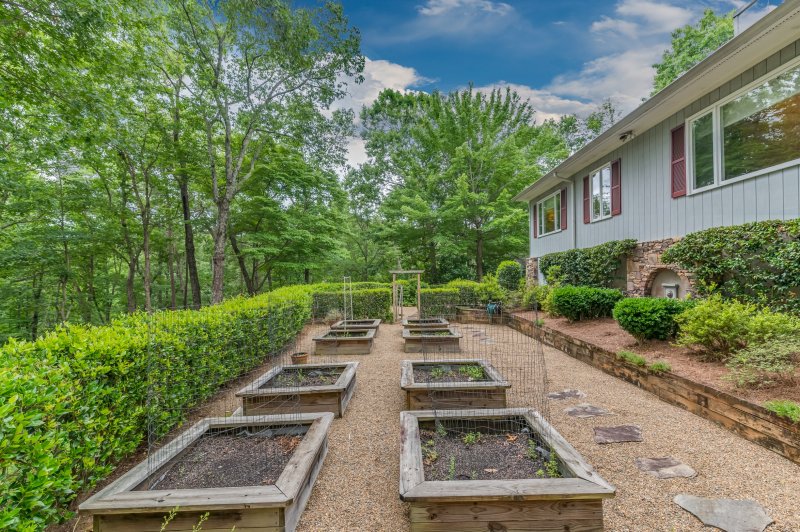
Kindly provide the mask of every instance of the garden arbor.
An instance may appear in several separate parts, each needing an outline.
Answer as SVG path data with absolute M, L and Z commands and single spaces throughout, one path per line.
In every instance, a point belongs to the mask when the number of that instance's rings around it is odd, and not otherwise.
M 406 270 L 398 268 L 397 270 L 391 270 L 392 278 L 392 300 L 393 314 L 395 321 L 403 319 L 403 286 L 398 284 L 397 279 L 397 275 L 416 275 L 417 285 L 416 296 L 417 306 L 417 314 L 421 317 L 421 276 L 425 270 Z

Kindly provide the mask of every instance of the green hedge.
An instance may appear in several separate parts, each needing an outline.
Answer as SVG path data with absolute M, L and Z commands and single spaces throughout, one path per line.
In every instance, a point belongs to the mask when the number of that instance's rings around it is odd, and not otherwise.
M 569 321 L 576 321 L 604 317 L 610 317 L 617 302 L 624 297 L 620 290 L 579 286 L 564 286 L 554 289 L 551 293 L 553 309 L 558 315 L 566 317 Z
M 678 326 L 674 317 L 695 304 L 693 300 L 679 300 L 663 298 L 641 297 L 643 298 L 628 298 L 620 300 L 613 309 L 613 316 L 620 326 L 639 341 L 652 339 L 665 340 L 676 337 Z
M 522 281 L 524 273 L 520 264 L 517 261 L 509 260 L 500 263 L 496 270 L 495 275 L 500 286 L 506 290 L 511 291 L 519 290 L 521 279 Z
M 690 271 L 695 277 L 695 288 L 701 295 L 717 291 L 726 296 L 745 302 L 769 306 L 774 310 L 800 313 L 800 225 L 800 218 L 789 221 L 765 221 L 729 227 L 719 227 L 689 234 L 667 250 L 661 259 L 666 263 L 675 263 Z
M 620 241 L 611 241 L 594 247 L 572 250 L 544 255 L 539 260 L 539 268 L 546 277 L 551 267 L 560 265 L 561 273 L 559 281 L 563 284 L 578 286 L 588 286 L 600 288 L 609 288 L 615 280 L 615 274 L 623 259 L 629 255 L 636 246 L 636 240 L 629 239 Z
M 353 319 L 364 319 L 368 318 L 388 320 L 392 320 L 392 297 L 390 288 L 369 288 L 369 289 L 352 290 Z M 312 306 L 314 319 L 325 319 L 335 315 L 344 315 L 344 299 L 342 291 L 315 291 L 312 295 L 313 301 Z
M 427 318 L 441 317 L 449 319 L 456 315 L 456 308 L 460 303 L 460 291 L 456 288 L 429 288 L 421 290 L 421 311 L 422 317 Z
M 458 279 L 448 282 L 443 288 L 454 289 L 458 290 L 458 295 L 459 305 L 464 306 L 477 306 L 479 303 L 478 291 L 479 283 L 469 280 Z
M 10 340 L 0 351 L 0 530 L 39 530 L 68 516 L 67 508 L 77 492 L 90 487 L 107 475 L 121 458 L 133 452 L 142 443 L 150 424 L 161 435 L 181 420 L 183 412 L 212 395 L 221 385 L 263 361 L 270 353 L 291 341 L 311 314 L 308 287 L 288 287 L 250 299 L 239 298 L 196 311 L 182 311 L 129 315 L 105 327 L 71 326 L 58 329 L 32 342 Z

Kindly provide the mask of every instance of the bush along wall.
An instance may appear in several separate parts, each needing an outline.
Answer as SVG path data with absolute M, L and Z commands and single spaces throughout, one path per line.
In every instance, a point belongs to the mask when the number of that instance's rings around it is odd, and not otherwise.
M 577 321 L 611 316 L 615 306 L 624 296 L 619 290 L 579 286 L 563 286 L 552 291 L 552 306 L 556 314 L 565 317 L 571 321 Z
M 68 506 L 79 490 L 87 489 L 109 473 L 120 459 L 134 451 L 143 441 L 150 423 L 160 435 L 180 421 L 184 411 L 212 395 L 224 382 L 246 372 L 293 339 L 310 316 L 311 300 L 309 287 L 287 287 L 257 297 L 232 299 L 219 305 L 196 310 L 129 315 L 103 327 L 69 326 L 55 330 L 33 342 L 11 341 L 0 349 L 0 530 L 40 530 L 69 516 Z
M 457 279 L 449 282 L 445 285 L 445 288 L 458 290 L 458 305 L 473 307 L 479 305 L 478 289 L 480 284 L 470 280 Z
M 729 227 L 719 227 L 689 234 L 669 248 L 661 258 L 666 263 L 675 263 L 691 272 L 695 278 L 695 290 L 702 295 L 716 290 L 725 296 L 745 302 L 768 306 L 775 310 L 800 313 L 800 218 L 789 221 L 765 221 Z
M 615 279 L 615 274 L 622 261 L 628 257 L 636 246 L 636 240 L 629 239 L 618 241 L 611 241 L 594 247 L 579 249 L 574 249 L 542 256 L 539 260 L 539 268 L 546 277 L 551 267 L 560 265 L 561 271 L 561 276 L 559 280 L 562 284 L 607 288 L 611 286 Z
M 366 289 L 352 290 L 353 319 L 364 319 L 368 318 L 388 320 L 392 320 L 392 299 L 391 288 L 370 288 Z M 341 318 L 344 313 L 344 296 L 341 290 L 335 291 L 312 291 L 313 302 L 312 306 L 314 319 L 326 319 Z M 316 290 L 315 286 L 312 290 Z
M 456 314 L 456 307 L 459 306 L 460 298 L 460 291 L 455 288 L 429 288 L 421 290 L 421 311 L 422 317 L 428 318 L 439 317 L 450 319 Z
M 679 329 L 674 317 L 694 305 L 694 300 L 679 300 L 663 298 L 641 297 L 643 298 L 626 298 L 617 302 L 613 310 L 613 316 L 620 326 L 639 341 L 655 339 L 664 340 L 674 338 Z

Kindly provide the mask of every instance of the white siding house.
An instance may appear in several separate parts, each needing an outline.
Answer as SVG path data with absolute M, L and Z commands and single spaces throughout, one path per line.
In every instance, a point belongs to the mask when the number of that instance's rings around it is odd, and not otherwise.
M 549 253 L 593 246 L 612 240 L 635 239 L 641 244 L 628 265 L 628 292 L 658 295 L 660 284 L 653 279 L 664 272 L 689 289 L 689 281 L 683 273 L 658 261 L 661 252 L 675 239 L 706 228 L 772 219 L 800 218 L 800 0 L 789 0 L 773 10 L 532 185 L 514 198 L 529 204 L 530 240 L 529 278 L 538 278 L 538 258 Z

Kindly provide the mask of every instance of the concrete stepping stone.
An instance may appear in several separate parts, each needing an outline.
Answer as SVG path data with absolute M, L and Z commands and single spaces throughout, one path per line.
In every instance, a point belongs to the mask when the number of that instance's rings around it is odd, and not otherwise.
M 574 389 L 566 389 L 561 391 L 548 393 L 547 396 L 549 399 L 558 400 L 564 400 L 574 398 L 585 398 L 586 394 L 580 390 Z
M 697 475 L 697 472 L 689 466 L 672 457 L 648 458 L 635 458 L 635 463 L 638 469 L 660 479 L 681 478 L 691 478 Z
M 602 408 L 585 403 L 584 403 L 571 407 L 567 408 L 563 411 L 571 417 L 584 418 L 613 415 L 612 413 Z
M 594 427 L 594 439 L 597 444 L 605 444 L 627 442 L 643 442 L 641 427 L 634 425 L 621 425 L 623 426 L 601 427 Z
M 705 525 L 715 527 L 727 532 L 761 532 L 773 522 L 762 506 L 755 501 L 751 500 L 717 499 L 698 497 L 686 494 L 679 494 L 673 499 L 675 503 L 694 515 Z

